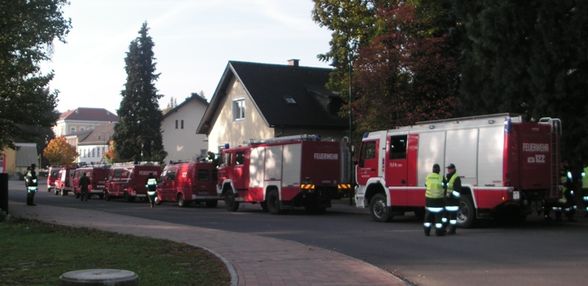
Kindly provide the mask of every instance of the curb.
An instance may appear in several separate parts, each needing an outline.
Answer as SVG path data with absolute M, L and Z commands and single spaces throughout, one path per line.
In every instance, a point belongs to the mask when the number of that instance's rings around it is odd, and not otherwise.
M 230 281 L 230 285 L 233 286 L 237 286 L 239 281 L 238 275 L 237 272 L 232 263 L 229 262 L 226 258 L 219 254 L 217 252 L 205 247 L 199 246 L 198 247 L 205 250 L 212 254 L 218 258 L 224 263 L 231 278 Z

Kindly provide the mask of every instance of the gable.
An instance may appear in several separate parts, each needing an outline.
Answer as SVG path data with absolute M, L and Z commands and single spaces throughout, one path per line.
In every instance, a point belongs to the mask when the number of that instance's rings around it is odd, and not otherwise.
M 340 98 L 326 89 L 325 85 L 328 80 L 330 69 L 280 65 L 240 62 L 231 61 L 227 66 L 201 123 L 198 128 L 198 133 L 209 134 L 211 129 L 215 125 L 221 108 L 225 101 L 227 88 L 236 81 L 242 83 L 244 91 L 251 98 L 252 106 L 256 108 L 269 127 L 293 128 L 330 129 L 345 130 L 348 125 L 346 120 L 338 116 L 338 112 L 342 103 Z

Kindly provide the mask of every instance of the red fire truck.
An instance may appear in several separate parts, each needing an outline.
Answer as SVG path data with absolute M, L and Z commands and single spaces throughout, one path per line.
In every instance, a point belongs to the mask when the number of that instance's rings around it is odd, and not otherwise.
M 59 177 L 59 172 L 61 168 L 62 167 L 51 166 L 49 169 L 47 177 L 47 191 L 50 192 L 54 192 L 56 189 L 55 184 L 57 180 Z
M 331 199 L 337 198 L 351 187 L 347 182 L 342 180 L 342 171 L 344 167 L 342 163 L 341 144 L 337 142 L 321 141 L 318 136 L 310 135 L 301 135 L 275 138 L 270 140 L 252 143 L 246 146 L 226 148 L 221 151 L 222 164 L 218 172 L 218 183 L 217 190 L 220 196 L 224 199 L 226 207 L 229 211 L 236 211 L 241 203 L 259 203 L 263 210 L 276 214 L 288 207 L 304 206 L 308 211 L 317 212 L 322 212 L 331 205 Z
M 81 194 L 81 189 L 79 185 L 80 178 L 81 178 L 83 173 L 86 173 L 90 180 L 90 184 L 88 187 L 88 197 L 95 195 L 102 199 L 104 196 L 104 191 L 106 180 L 108 176 L 109 171 L 108 167 L 104 166 L 92 166 L 88 167 L 84 167 L 76 169 L 73 174 L 72 179 L 72 185 L 73 191 L 77 199 Z
M 147 196 L 146 184 L 149 174 L 152 174 L 156 178 L 160 176 L 162 168 L 157 163 L 149 162 L 144 162 L 136 163 L 131 162 L 127 163 L 118 163 L 113 165 L 110 169 L 106 182 L 104 192 L 104 197 L 107 201 L 114 197 L 121 197 L 125 200 L 130 202 L 135 200 L 138 197 L 146 198 Z
M 458 224 L 464 227 L 470 227 L 477 218 L 499 214 L 501 210 L 517 210 L 516 214 L 523 218 L 530 212 L 533 206 L 538 208 L 544 203 L 559 198 L 559 141 L 561 130 L 561 123 L 559 119 L 551 118 L 543 118 L 537 122 L 524 122 L 520 116 L 511 116 L 507 114 L 498 114 L 418 123 L 415 125 L 367 133 L 363 136 L 359 160 L 356 169 L 357 186 L 355 199 L 357 207 L 369 207 L 373 219 L 377 221 L 389 221 L 393 215 L 413 211 L 419 215 L 423 215 L 425 198 L 425 178 L 432 170 L 433 163 L 445 166 L 451 163 L 455 164 L 462 181 L 462 192 Z
M 59 170 L 57 179 L 55 181 L 54 185 L 55 195 L 67 196 L 69 192 L 73 190 L 72 186 L 71 177 L 71 176 L 76 168 L 77 167 L 71 166 L 67 166 L 65 167 L 61 167 Z
M 157 187 L 157 197 L 156 201 L 158 204 L 164 201 L 170 201 L 177 202 L 178 207 L 183 207 L 188 205 L 192 202 L 205 202 L 207 207 L 216 207 L 218 202 L 218 197 L 216 187 L 217 170 L 214 164 L 207 162 L 185 162 L 187 163 L 168 164 L 164 169 L 161 175 L 160 181 Z

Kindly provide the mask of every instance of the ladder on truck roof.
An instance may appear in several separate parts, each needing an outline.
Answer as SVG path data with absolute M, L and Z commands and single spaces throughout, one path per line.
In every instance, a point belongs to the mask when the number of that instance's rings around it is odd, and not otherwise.
M 544 117 L 539 120 L 539 124 L 545 124 L 551 126 L 551 156 L 550 177 L 551 183 L 548 197 L 554 199 L 560 197 L 559 191 L 560 179 L 560 140 L 562 129 L 561 119 L 556 118 Z
M 300 135 L 295 135 L 279 137 L 271 138 L 270 139 L 256 140 L 252 139 L 248 142 L 247 143 L 251 145 L 269 143 L 295 142 L 300 141 L 320 141 L 321 139 L 319 135 L 311 134 L 302 134 Z

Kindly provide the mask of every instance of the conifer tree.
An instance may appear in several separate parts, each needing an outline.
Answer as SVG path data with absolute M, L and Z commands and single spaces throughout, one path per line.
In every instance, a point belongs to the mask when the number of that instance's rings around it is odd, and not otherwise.
M 131 42 L 125 59 L 127 78 L 124 90 L 121 92 L 122 100 L 118 110 L 119 122 L 115 127 L 115 132 L 113 138 L 115 142 L 117 158 L 120 161 L 162 161 L 166 155 L 162 145 L 162 139 L 160 127 L 162 116 L 157 100 L 162 96 L 157 93 L 155 83 L 159 76 L 156 72 L 153 49 L 154 45 L 152 38 L 148 34 L 149 27 L 144 23 L 139 32 L 139 36 Z

